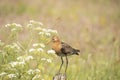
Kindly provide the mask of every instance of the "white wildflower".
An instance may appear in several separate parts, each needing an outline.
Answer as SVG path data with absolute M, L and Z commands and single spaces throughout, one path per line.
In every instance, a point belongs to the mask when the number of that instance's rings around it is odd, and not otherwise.
M 8 67 L 8 69 L 10 69 L 12 71 L 16 71 L 17 73 L 17 69 L 15 68 Z
M 2 72 L 1 74 L 0 72 L 0 76 L 3 76 L 7 74 L 6 72 Z
M 16 62 L 12 62 L 8 64 L 12 65 L 10 66 L 13 67 L 14 67 L 20 63 Z
M 41 71 L 38 69 L 33 70 L 37 73 L 39 73 Z
M 32 24 L 36 22 L 34 20 L 30 20 L 31 25 Z
M 43 28 L 42 31 L 44 32 L 48 32 L 48 30 Z
M 50 36 L 52 35 L 48 32 L 46 32 L 45 34 L 46 36 Z
M 19 56 L 18 58 L 17 56 L 17 60 L 22 61 L 25 59 L 21 56 Z
M 43 48 L 46 46 L 42 43 L 40 43 L 40 46 Z
M 48 32 L 52 32 L 52 29 L 48 29 Z
M 44 34 L 44 32 L 40 32 L 37 34 L 42 35 Z
M 40 75 L 36 74 L 38 75 L 36 75 L 31 79 L 34 80 L 41 78 L 40 77 Z
M 41 60 L 46 60 L 46 58 L 41 58 Z
M 19 65 L 25 65 L 25 61 L 24 60 L 20 62 L 19 61 Z
M 16 26 L 21 28 L 22 26 L 23 25 L 17 24 L 16 25 Z
M 41 26 L 43 26 L 43 23 L 39 22 L 37 23 Z
M 34 70 L 30 69 L 26 72 L 29 74 L 34 74 Z
M 19 49 L 21 48 L 15 43 L 13 43 L 13 47 Z
M 16 31 L 17 29 L 16 28 L 12 28 L 11 31 L 12 32 Z
M 51 63 L 53 61 L 51 59 L 47 59 L 47 62 Z
M 55 54 L 55 51 L 53 50 L 48 50 L 47 53 L 50 54 Z
M 43 26 L 43 23 L 32 20 L 30 20 L 30 23 L 33 24 L 37 24 L 41 26 Z
M 16 77 L 16 74 L 9 74 L 8 77 L 11 78 Z
M 6 24 L 5 27 L 7 27 L 11 26 L 11 24 Z
M 38 43 L 34 43 L 33 46 L 34 47 L 38 46 L 39 44 Z
M 57 33 L 57 30 L 48 29 L 47 31 L 53 33 Z
M 27 24 L 27 27 L 30 28 L 32 27 L 32 24 Z
M 37 51 L 41 52 L 45 51 L 41 48 L 38 48 Z
M 33 58 L 33 56 L 28 56 L 24 59 L 27 61 L 34 59 Z
M 36 51 L 34 50 L 36 49 L 32 48 L 28 50 L 30 51 L 28 52 L 31 52 Z

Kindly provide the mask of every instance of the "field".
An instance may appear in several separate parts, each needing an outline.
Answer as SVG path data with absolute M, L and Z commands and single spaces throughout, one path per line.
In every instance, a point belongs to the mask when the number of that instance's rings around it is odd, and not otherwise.
M 75 48 L 79 49 L 81 51 L 79 56 L 74 55 L 69 57 L 69 63 L 67 72 L 67 76 L 68 80 L 120 80 L 120 0 L 51 0 L 53 1 L 47 0 L 1 0 L 0 3 L 0 80 L 52 80 L 53 77 L 57 72 L 61 63 L 60 57 L 56 56 L 54 52 L 51 49 L 51 42 L 49 45 L 48 43 L 53 35 L 58 35 L 61 39 L 69 44 Z M 64 72 L 65 64 L 61 71 Z

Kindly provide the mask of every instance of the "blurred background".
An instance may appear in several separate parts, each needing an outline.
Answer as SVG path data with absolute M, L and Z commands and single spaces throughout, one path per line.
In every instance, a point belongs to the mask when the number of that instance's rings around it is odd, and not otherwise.
M 89 55 L 94 57 L 95 55 L 96 59 L 94 61 L 99 63 L 99 59 L 106 61 L 112 61 L 113 63 L 117 61 L 119 62 L 120 56 L 120 0 L 0 0 L 0 39 L 4 41 L 6 38 L 7 33 L 4 30 L 4 25 L 8 23 L 14 23 L 12 22 L 23 24 L 28 23 L 29 20 L 34 20 L 42 22 L 47 28 L 56 29 L 58 32 L 62 40 L 63 40 L 74 47 L 80 49 L 82 58 L 86 59 L 88 59 Z M 87 58 L 83 54 L 88 54 Z M 78 59 L 74 61 L 76 61 L 80 61 Z M 73 62 L 70 63 L 73 64 L 74 62 L 73 60 Z M 82 65 L 78 65 L 77 67 L 78 67 Z M 72 60 L 72 57 L 69 58 Z M 78 62 L 75 64 L 80 63 Z
M 120 1 L 118 0 L 72 0 L 51 0 L 53 1 L 47 0 L 1 0 L 0 3 L 0 28 L 4 27 L 5 24 L 14 22 L 19 23 L 26 24 L 30 19 L 42 22 L 45 25 L 50 28 L 55 29 L 57 30 L 63 40 L 64 40 L 70 44 L 76 46 L 74 47 L 80 48 L 82 52 L 80 53 L 85 53 L 82 51 L 87 51 L 90 53 L 96 53 L 99 51 L 102 53 L 106 53 L 110 54 L 112 53 L 116 53 L 116 47 L 119 47 L 120 44 L 117 44 L 118 41 L 119 43 L 120 37 L 119 38 L 120 30 Z M 2 34 L 0 34 L 0 39 L 5 39 L 5 36 Z

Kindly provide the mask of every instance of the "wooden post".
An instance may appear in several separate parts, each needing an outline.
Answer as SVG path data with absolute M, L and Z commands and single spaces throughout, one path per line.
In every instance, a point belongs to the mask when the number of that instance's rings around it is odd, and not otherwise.
M 53 77 L 53 80 L 67 80 L 66 74 L 59 73 L 57 74 Z

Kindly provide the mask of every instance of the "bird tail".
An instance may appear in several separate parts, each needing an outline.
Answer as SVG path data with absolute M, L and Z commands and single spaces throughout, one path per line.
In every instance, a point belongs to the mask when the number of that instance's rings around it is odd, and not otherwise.
M 79 55 L 80 50 L 75 49 L 75 54 L 78 55 Z

